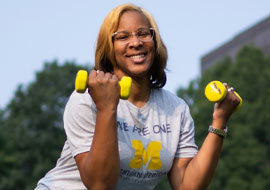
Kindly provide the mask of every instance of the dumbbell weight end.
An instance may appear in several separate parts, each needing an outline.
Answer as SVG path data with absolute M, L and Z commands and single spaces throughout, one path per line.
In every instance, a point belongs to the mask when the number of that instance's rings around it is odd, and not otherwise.
M 225 98 L 227 94 L 227 90 L 223 84 L 219 81 L 213 81 L 209 83 L 208 83 L 206 87 L 205 88 L 205 96 L 209 101 L 214 103 L 219 102 L 220 102 Z M 234 91 L 234 92 L 239 99 L 240 99 L 240 103 L 239 103 L 234 111 L 235 111 L 239 110 L 242 105 L 242 99 L 238 93 Z

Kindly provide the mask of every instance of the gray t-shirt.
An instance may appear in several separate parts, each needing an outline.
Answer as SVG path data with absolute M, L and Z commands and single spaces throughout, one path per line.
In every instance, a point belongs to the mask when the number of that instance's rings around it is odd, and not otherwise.
M 163 89 L 152 89 L 150 97 L 146 105 L 141 108 L 138 108 L 128 101 L 124 100 L 119 101 L 117 112 L 118 142 L 120 157 L 120 176 L 116 190 L 152 190 L 167 174 L 170 170 L 175 157 L 180 158 L 189 158 L 194 157 L 197 153 L 198 149 L 194 141 L 194 124 L 187 105 L 184 101 L 173 94 Z M 96 114 L 96 108 L 91 96 L 87 93 L 81 94 L 73 92 L 66 106 L 64 117 L 64 126 L 67 138 L 60 157 L 57 162 L 56 166 L 46 174 L 46 176 L 39 181 L 37 189 L 61 189 L 84 190 L 86 189 L 82 182 L 75 162 L 74 157 L 79 154 L 90 150 L 95 128 Z

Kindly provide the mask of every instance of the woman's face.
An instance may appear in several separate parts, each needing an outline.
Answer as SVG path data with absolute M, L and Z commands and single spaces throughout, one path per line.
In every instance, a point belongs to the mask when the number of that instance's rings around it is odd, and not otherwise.
M 121 41 L 122 36 L 116 36 L 119 38 L 114 38 L 114 48 L 116 63 L 114 67 L 114 73 L 120 76 L 127 75 L 133 77 L 140 77 L 149 78 L 149 71 L 153 63 L 155 50 L 155 46 L 153 38 L 144 42 L 138 39 L 136 35 L 133 35 L 130 39 L 125 42 Z M 136 34 L 136 33 L 144 28 L 149 29 L 150 27 L 149 23 L 145 16 L 140 13 L 136 11 L 127 11 L 121 16 L 119 21 L 119 25 L 116 32 L 121 32 L 121 34 L 130 33 Z M 145 33 L 140 33 L 141 37 Z

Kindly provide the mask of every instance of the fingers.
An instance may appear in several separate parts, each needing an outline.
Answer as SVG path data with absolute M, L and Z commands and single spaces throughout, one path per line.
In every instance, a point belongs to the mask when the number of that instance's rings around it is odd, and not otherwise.
M 104 72 L 102 71 L 96 70 L 92 70 L 89 75 L 89 78 L 96 79 L 97 77 L 101 78 L 104 77 Z
M 232 103 L 236 104 L 236 105 L 240 103 L 240 99 L 234 92 L 234 88 L 229 86 L 227 83 L 223 83 L 224 87 L 225 86 L 227 90 L 227 99 L 229 99 L 233 102 Z
M 223 84 L 227 90 L 229 87 L 227 83 L 223 83 Z
M 102 72 L 104 71 L 96 70 L 92 70 L 89 75 L 90 82 L 91 81 L 97 81 L 102 82 L 102 80 L 106 79 L 104 80 L 110 79 L 112 78 L 112 74 L 107 72 L 107 73 Z
M 89 86 L 97 85 L 100 84 L 104 84 L 113 83 L 118 84 L 118 78 L 117 76 L 112 74 L 108 72 L 104 73 L 103 71 L 97 70 L 92 70 L 90 73 L 88 78 L 89 78 L 88 82 Z
M 116 108 L 119 101 L 120 94 L 118 79 L 116 76 L 110 73 L 104 73 L 103 71 L 93 70 L 92 70 L 89 75 L 88 80 L 88 91 L 92 98 L 96 106 L 99 111 L 112 108 L 113 110 Z
M 227 83 L 223 83 L 223 84 L 227 90 L 227 92 L 231 92 L 234 91 L 234 88 L 229 86 Z
M 104 77 L 107 77 L 105 78 L 111 79 L 112 78 L 112 74 L 107 72 L 108 73 L 105 73 Z
M 228 92 L 230 92 L 234 90 L 233 86 L 232 88 L 231 86 L 229 89 L 228 87 Z

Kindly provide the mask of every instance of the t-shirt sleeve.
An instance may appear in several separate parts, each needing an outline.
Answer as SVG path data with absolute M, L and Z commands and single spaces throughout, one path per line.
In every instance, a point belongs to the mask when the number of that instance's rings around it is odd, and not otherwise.
M 91 146 L 94 133 L 96 118 L 96 108 L 90 96 L 87 92 L 84 94 L 80 94 L 76 92 L 73 92 L 66 106 L 64 113 L 64 128 L 67 136 L 67 140 L 69 144 L 71 152 L 74 158 L 78 154 L 89 151 Z
M 194 122 L 192 118 L 190 113 L 189 108 L 186 104 L 185 107 L 184 111 L 182 115 L 180 131 L 179 140 L 176 152 L 175 157 L 180 158 L 190 158 L 194 157 L 197 153 L 198 152 L 198 148 L 196 144 L 195 143 L 194 134 L 195 136 L 194 126 Z

